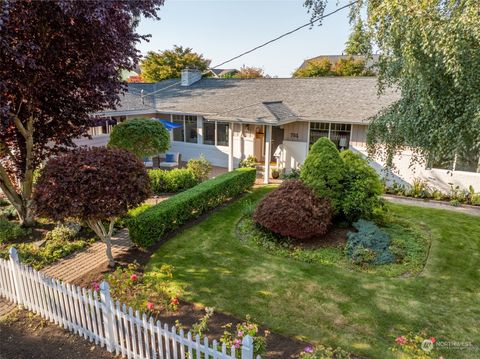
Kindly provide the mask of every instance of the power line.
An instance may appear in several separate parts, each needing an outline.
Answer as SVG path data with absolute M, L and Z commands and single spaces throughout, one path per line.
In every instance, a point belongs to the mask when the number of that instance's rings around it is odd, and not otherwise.
M 253 48 L 212 67 L 209 67 L 209 69 L 214 69 L 225 64 L 244 56 L 268 45 L 302 29 L 313 24 L 322 20 L 338 12 L 355 4 L 359 2 L 359 0 L 356 0 L 337 9 L 329 13 L 323 15 L 305 24 L 300 26 L 277 37 Z M 177 85 L 181 83 L 179 81 L 160 89 L 154 91 L 147 94 L 140 94 L 141 98 L 152 95 Z
M 275 38 L 253 48 L 227 60 L 211 68 L 214 69 L 227 63 L 237 59 L 243 56 L 259 49 L 268 45 L 269 44 L 279 40 L 280 39 L 287 36 L 315 23 L 328 17 L 336 13 L 357 3 L 360 0 L 356 0 L 335 10 L 320 17 L 283 34 Z

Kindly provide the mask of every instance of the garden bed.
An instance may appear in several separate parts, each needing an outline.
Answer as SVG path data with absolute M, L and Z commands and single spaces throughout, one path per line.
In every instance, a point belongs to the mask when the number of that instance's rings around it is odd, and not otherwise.
M 345 249 L 348 233 L 357 231 L 351 227 L 343 227 L 335 225 L 323 236 L 300 240 L 295 240 L 274 234 L 256 225 L 249 215 L 243 215 L 236 225 L 236 233 L 238 238 L 247 245 L 253 245 L 273 255 L 290 258 L 308 263 L 313 263 L 325 265 L 333 265 L 351 270 L 366 272 L 392 277 L 400 276 L 405 277 L 417 275 L 422 271 L 427 260 L 430 241 L 426 229 L 416 229 L 405 223 L 394 223 L 381 228 L 392 237 L 392 250 L 404 252 L 402 260 L 393 264 L 361 266 L 352 264 L 345 254 Z

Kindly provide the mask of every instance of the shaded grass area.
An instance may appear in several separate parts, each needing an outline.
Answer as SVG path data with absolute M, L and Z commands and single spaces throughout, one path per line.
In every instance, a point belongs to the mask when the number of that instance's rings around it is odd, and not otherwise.
M 182 288 L 184 299 L 210 306 L 240 318 L 249 313 L 257 321 L 280 333 L 331 346 L 340 346 L 358 354 L 379 358 L 394 357 L 390 349 L 396 336 L 425 329 L 431 335 L 442 341 L 462 341 L 480 344 L 480 290 L 480 221 L 475 217 L 448 211 L 398 205 L 388 205 L 397 217 L 428 229 L 431 235 L 431 247 L 427 264 L 419 276 L 404 278 L 388 278 L 369 273 L 354 271 L 334 266 L 303 262 L 271 255 L 257 247 L 240 242 L 235 234 L 235 225 L 242 215 L 245 203 L 257 201 L 272 188 L 261 187 L 229 206 L 213 214 L 203 222 L 180 233 L 162 246 L 153 256 L 146 270 L 153 272 L 165 263 L 175 266 L 174 282 Z M 445 349 L 439 353 L 449 358 L 468 358 L 480 353 Z

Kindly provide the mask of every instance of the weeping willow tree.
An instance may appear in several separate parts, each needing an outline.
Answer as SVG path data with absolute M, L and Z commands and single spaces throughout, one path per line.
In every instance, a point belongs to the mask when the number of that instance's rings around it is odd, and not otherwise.
M 457 167 L 480 172 L 480 8 L 478 0 L 426 0 L 422 1 L 400 0 L 359 0 L 352 5 L 350 17 L 353 24 L 361 20 L 362 8 L 366 10 L 366 31 L 380 55 L 378 66 L 378 78 L 380 93 L 388 87 L 396 87 L 401 95 L 401 99 L 372 118 L 367 137 L 371 155 L 376 154 L 385 157 L 390 165 L 392 156 L 398 151 L 409 148 L 414 151 L 413 159 L 418 160 L 427 158 L 443 164 L 457 162 Z M 315 18 L 323 13 L 326 0 L 307 0 L 305 4 Z

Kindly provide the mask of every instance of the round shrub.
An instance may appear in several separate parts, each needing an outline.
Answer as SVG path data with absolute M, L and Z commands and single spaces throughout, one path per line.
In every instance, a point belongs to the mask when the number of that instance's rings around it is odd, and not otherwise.
M 340 155 L 344 162 L 345 166 L 345 175 L 343 184 L 344 188 L 342 199 L 342 211 L 345 217 L 352 221 L 362 218 L 371 218 L 380 213 L 383 207 L 381 196 L 383 192 L 383 185 L 377 173 L 360 154 L 357 154 L 349 150 L 345 150 Z
M 144 118 L 137 118 L 135 119 L 125 121 L 114 126 L 108 144 L 109 147 L 122 148 L 134 154 L 139 158 L 153 156 L 164 152 L 169 149 L 170 136 L 163 124 L 156 119 Z
M 344 178 L 345 172 L 344 164 L 334 143 L 327 138 L 324 137 L 317 140 L 310 150 L 304 163 L 301 170 L 300 178 L 307 186 L 311 188 L 317 197 L 330 199 L 334 214 L 337 214 L 341 208 L 343 186 L 342 183 Z
M 328 231 L 332 218 L 332 211 L 329 200 L 324 198 L 317 198 L 311 189 L 306 186 L 299 180 L 289 180 L 284 182 L 281 186 L 270 193 L 259 203 L 253 215 L 253 220 L 259 225 L 273 232 L 282 236 L 298 239 L 306 239 L 323 235 Z
M 210 173 L 212 169 L 212 164 L 207 160 L 203 154 L 202 153 L 198 159 L 190 159 L 187 164 L 187 169 L 191 171 L 196 179 L 200 182 L 207 180 Z

